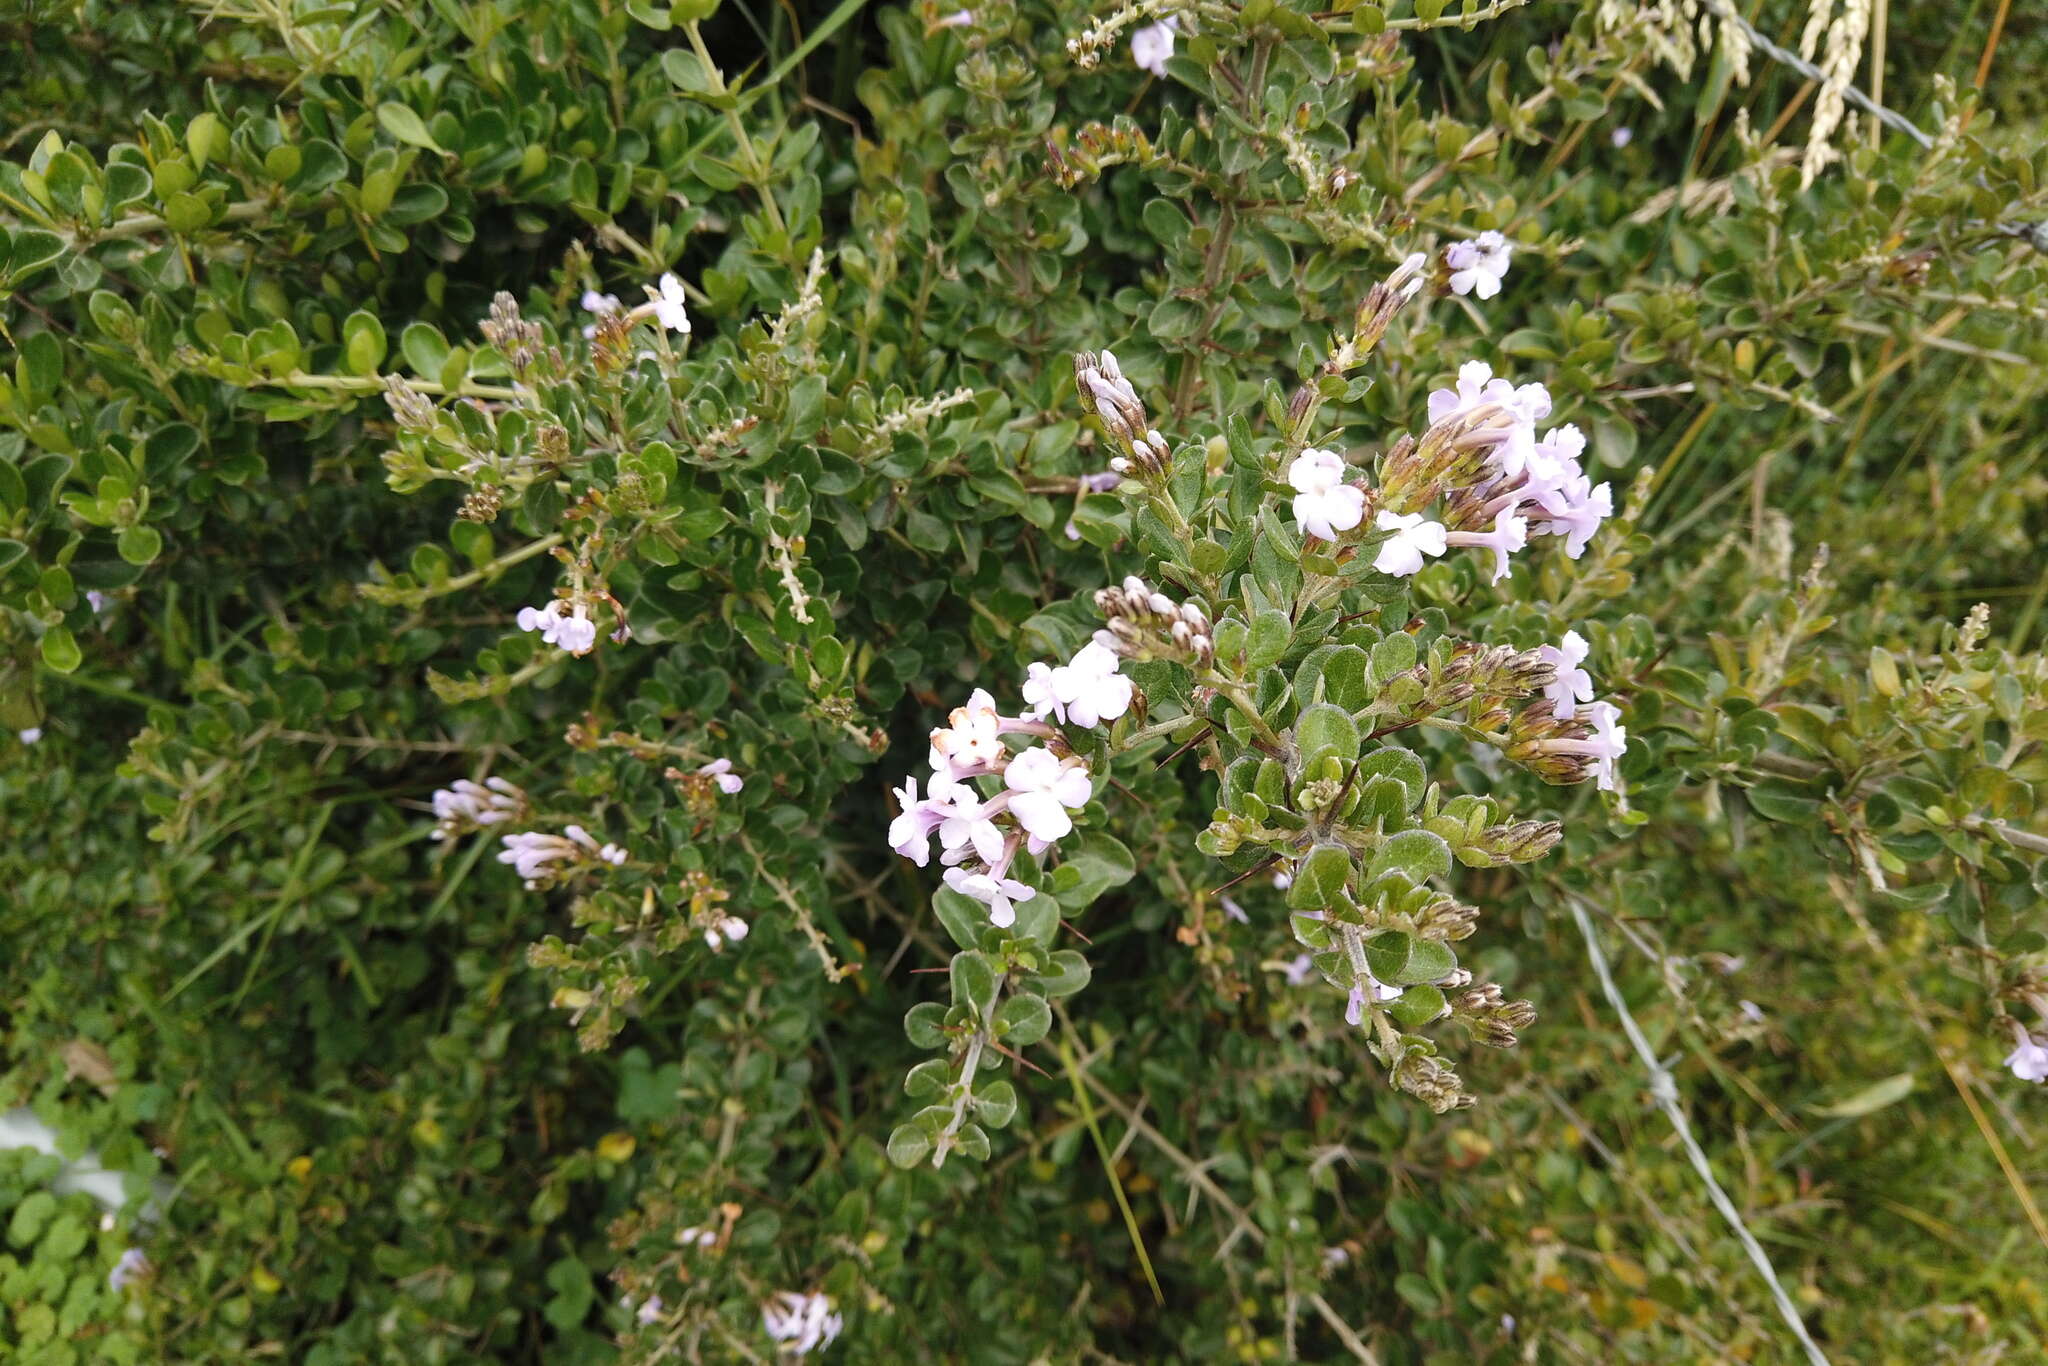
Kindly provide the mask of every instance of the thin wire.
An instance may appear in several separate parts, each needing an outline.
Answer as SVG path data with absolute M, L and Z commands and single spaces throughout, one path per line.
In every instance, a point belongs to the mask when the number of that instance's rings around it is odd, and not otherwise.
M 1828 1360 L 1812 1339 L 1801 1316 L 1784 1289 L 1765 1250 L 1747 1228 L 1741 1216 L 1716 1179 L 1707 1158 L 1696 1141 L 1681 1104 L 1675 1079 L 1661 1063 L 1626 1005 L 1609 968 L 1583 904 L 1576 896 L 1566 897 L 1586 945 L 1589 957 L 1607 999 L 1619 1015 L 1630 1042 L 1649 1075 L 1651 1096 L 1668 1117 L 1713 1204 L 1729 1224 L 1754 1265 L 1768 1285 L 1781 1315 L 1814 1366 L 1829 1366 Z
M 1773 59 L 1796 70 L 1811 81 L 1826 83 L 1826 74 L 1793 51 L 1779 45 L 1760 31 L 1733 7 L 1730 0 L 1705 0 L 1706 6 L 1718 16 L 1736 24 L 1746 32 L 1754 46 Z M 1909 118 L 1877 103 L 1852 84 L 1843 88 L 1842 94 L 1845 100 L 1872 115 L 1885 125 L 1909 136 L 1923 148 L 1931 149 L 1936 141 Z

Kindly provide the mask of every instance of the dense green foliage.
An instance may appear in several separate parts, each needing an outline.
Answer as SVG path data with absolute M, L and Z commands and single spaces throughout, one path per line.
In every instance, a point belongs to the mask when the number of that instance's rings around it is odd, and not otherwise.
M 31 1106 L 63 1151 L 0 1150 L 0 1345 L 18 1362 L 774 1361 L 760 1306 L 782 1290 L 829 1294 L 852 1361 L 1804 1361 L 1806 1355 L 1651 1095 L 1674 1099 L 1815 1341 L 1836 1361 L 2024 1360 L 2048 1332 L 2032 1089 L 1998 1064 L 2048 997 L 2044 511 L 2048 128 L 2037 88 L 2048 29 L 2025 5 L 1888 3 L 1853 72 L 1930 145 L 1848 112 L 1807 184 L 1805 77 L 1736 38 L 1719 3 L 1074 4 L 727 6 L 586 0 L 0 2 L 0 927 L 8 942 L 0 1112 Z M 1130 668 L 1147 702 L 1093 738 L 1093 797 L 1011 933 L 889 851 L 890 790 L 976 686 L 1011 708 L 1028 662 L 1069 657 L 1103 621 L 1094 594 L 1134 573 L 1206 602 L 1243 705 L 1154 660 Z M 1470 359 L 1547 386 L 1617 508 L 1580 559 L 1536 541 L 1498 585 L 1470 555 L 1394 580 L 1297 540 L 1279 460 L 1313 443 L 1373 471 Z M 1327 985 L 1289 982 L 1300 911 L 1392 871 L 1387 896 L 1452 897 L 1483 914 L 1454 962 L 1536 1009 L 1513 1050 L 1481 1049 L 1464 1014 L 1403 1045 L 1454 1061 L 1472 1106 L 1426 1105 Z M 1340 717 L 1415 706 L 1396 677 L 1447 666 L 1454 640 L 1529 649 L 1578 629 L 1631 734 L 1619 793 L 1547 785 L 1444 725 L 1384 736 Z M 1492 818 L 1558 823 L 1556 848 L 1514 863 L 1429 825 L 1444 853 L 1270 887 L 1256 820 L 1307 800 L 1326 759 L 1335 803 L 1484 795 Z M 518 785 L 517 830 L 584 829 L 625 852 L 521 883 L 491 827 L 435 819 L 433 793 L 487 775 Z M 1076 399 L 1075 353 L 1113 350 L 1171 448 L 1166 479 L 1083 484 L 1129 445 Z M 1517 248 L 1498 298 L 1447 293 L 1441 248 L 1495 229 Z M 1429 287 L 1341 365 L 1371 291 L 1413 252 L 1430 253 Z M 516 623 L 559 590 L 589 607 L 597 647 L 572 657 Z M 688 290 L 689 333 L 586 309 L 592 289 L 636 308 L 666 271 Z M 88 1148 L 137 1195 L 116 1220 L 50 1182 Z M 1674 1087 L 1644 1067 L 1591 962 L 1585 924 Z M 1180 35 L 1163 79 L 1132 66 L 1130 32 L 1172 12 Z M 1810 6 L 1768 0 L 1739 9 L 1795 48 Z M 130 1245 L 151 1268 L 121 1290 L 107 1274 Z

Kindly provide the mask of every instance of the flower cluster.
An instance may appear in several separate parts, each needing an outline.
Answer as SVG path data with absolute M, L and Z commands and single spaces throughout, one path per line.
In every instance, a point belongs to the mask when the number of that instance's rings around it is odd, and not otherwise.
M 1545 698 L 1515 716 L 1504 753 L 1550 783 L 1564 785 L 1594 778 L 1600 790 L 1613 791 L 1616 786 L 1616 762 L 1627 749 L 1627 730 L 1619 725 L 1620 709 L 1608 701 L 1594 701 L 1590 675 L 1582 667 L 1591 647 L 1576 631 L 1567 631 L 1560 646 L 1542 646 L 1534 653 L 1556 672 L 1545 688 Z
M 467 779 L 459 780 L 450 788 L 435 790 L 431 800 L 437 824 L 430 837 L 436 840 L 446 840 L 470 833 L 476 830 L 519 818 L 527 810 L 528 800 L 524 791 L 505 779 L 493 776 L 481 784 Z
M 628 852 L 616 843 L 599 844 L 581 825 L 569 824 L 560 836 L 539 832 L 525 832 L 503 836 L 498 862 L 513 865 L 530 891 L 549 885 L 563 873 L 577 867 L 598 864 L 617 866 L 627 862 Z
M 539 607 L 523 607 L 516 615 L 516 624 L 522 631 L 539 632 L 544 642 L 558 647 L 573 655 L 582 656 L 594 648 L 597 636 L 597 626 L 589 616 L 587 606 L 581 602 L 554 601 Z
M 1110 471 L 1120 476 L 1132 474 L 1156 474 L 1165 468 L 1171 455 L 1164 437 L 1150 426 L 1148 415 L 1129 380 L 1124 376 L 1114 354 L 1106 350 L 1101 353 L 1077 352 L 1074 359 L 1077 391 L 1098 416 L 1109 433 L 1130 448 L 1131 456 L 1115 456 L 1109 461 Z
M 1160 657 L 1202 668 L 1214 661 L 1213 629 L 1206 612 L 1194 602 L 1177 603 L 1165 594 L 1150 588 L 1140 577 L 1129 576 L 1118 586 L 1097 591 L 1094 602 L 1107 624 L 1095 633 L 1093 646 L 1112 656 L 1142 660 Z M 1123 712 L 1120 707 L 1103 715 L 1111 719 Z M 1032 696 L 1027 683 L 1026 700 Z M 1131 694 L 1125 684 L 1125 700 Z
M 892 849 L 922 867 L 929 862 L 931 836 L 940 838 L 945 885 L 988 906 L 992 924 L 1005 928 L 1015 923 L 1015 904 L 1032 899 L 1036 890 L 1009 874 L 1019 852 L 1038 855 L 1074 830 L 1071 812 L 1085 807 L 1093 791 L 1087 763 L 1073 753 L 1047 715 L 1064 724 L 1090 728 L 1121 717 L 1134 701 L 1133 685 L 1119 673 L 1118 637 L 1104 632 L 1063 665 L 1032 662 L 1021 691 L 1029 709 L 1017 717 L 1001 716 L 991 695 L 980 688 L 949 715 L 947 726 L 932 730 L 928 758 L 931 773 L 921 800 L 914 775 L 894 791 L 901 809 L 888 830 Z M 1020 735 L 1047 741 L 1013 754 L 1002 737 Z M 987 797 L 971 783 L 980 778 L 1001 778 L 1002 789 Z
M 836 1339 L 843 1326 L 842 1316 L 832 1310 L 830 1299 L 825 1294 L 784 1291 L 778 1293 L 762 1307 L 763 1328 L 783 1353 L 800 1356 L 829 1345 Z
M 1609 484 L 1594 485 L 1579 463 L 1587 440 L 1572 424 L 1538 433 L 1553 404 L 1543 384 L 1513 385 L 1476 360 L 1460 367 L 1456 387 L 1432 391 L 1429 400 L 1430 425 L 1419 442 L 1404 436 L 1385 456 L 1373 527 L 1382 536 L 1373 567 L 1396 577 L 1408 577 L 1453 547 L 1491 551 L 1494 583 L 1510 575 L 1510 555 L 1540 534 L 1564 537 L 1566 554 L 1576 559 L 1614 507 Z M 1294 459 L 1286 474 L 1296 493 L 1292 510 L 1304 535 L 1334 541 L 1360 525 L 1375 495 L 1343 478 L 1347 466 L 1336 452 L 1310 448 Z M 1435 519 L 1422 511 L 1442 499 L 1443 509 Z
M 1453 243 L 1444 251 L 1444 263 L 1448 273 L 1447 283 L 1450 290 L 1461 297 L 1471 293 L 1483 301 L 1498 295 L 1512 255 L 1512 246 L 1499 231 L 1485 231 L 1472 240 Z

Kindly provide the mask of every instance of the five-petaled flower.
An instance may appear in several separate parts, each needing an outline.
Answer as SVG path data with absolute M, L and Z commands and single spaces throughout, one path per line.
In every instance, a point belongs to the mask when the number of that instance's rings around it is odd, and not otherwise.
M 1403 515 L 1381 510 L 1374 523 L 1378 529 L 1393 533 L 1390 539 L 1382 544 L 1374 560 L 1374 569 L 1398 577 L 1412 576 L 1424 566 L 1424 556 L 1442 556 L 1447 548 L 1447 533 L 1440 523 L 1426 520 L 1421 513 Z
M 1063 838 L 1074 828 L 1068 809 L 1080 809 L 1088 803 L 1092 788 L 1086 767 L 1077 760 L 1065 764 L 1046 747 L 1029 748 L 1012 759 L 1003 774 L 1010 796 L 1008 808 L 1029 836 L 1047 844 Z
M 1555 667 L 1556 677 L 1545 689 L 1545 694 L 1550 702 L 1552 714 L 1561 720 L 1570 720 L 1574 716 L 1577 703 L 1591 701 L 1594 695 L 1592 681 L 1588 672 L 1581 667 L 1588 656 L 1590 645 L 1575 631 L 1567 631 L 1559 646 L 1543 645 L 1537 651 L 1540 658 Z
M 1508 270 L 1513 247 L 1499 231 L 1486 231 L 1470 241 L 1456 242 L 1446 249 L 1444 260 L 1450 271 L 1448 286 L 1458 295 L 1474 294 L 1481 300 L 1493 298 L 1501 290 L 1501 282 Z
M 1362 519 L 1365 505 L 1364 490 L 1343 481 L 1348 469 L 1342 456 L 1334 451 L 1310 447 L 1292 461 L 1287 472 L 1288 483 L 1297 491 L 1292 501 L 1292 512 L 1303 533 L 1334 542 L 1339 533 L 1356 527 Z

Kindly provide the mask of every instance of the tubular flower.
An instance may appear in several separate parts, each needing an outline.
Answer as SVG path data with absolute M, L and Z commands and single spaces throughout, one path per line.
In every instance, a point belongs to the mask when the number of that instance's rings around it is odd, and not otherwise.
M 1592 681 L 1587 671 L 1580 667 L 1589 655 L 1589 644 L 1575 631 L 1568 631 L 1558 647 L 1546 645 L 1538 648 L 1537 653 L 1542 660 L 1555 668 L 1556 678 L 1545 688 L 1545 695 L 1550 701 L 1552 714 L 1560 720 L 1572 720 L 1578 702 L 1591 701 L 1594 695 Z

